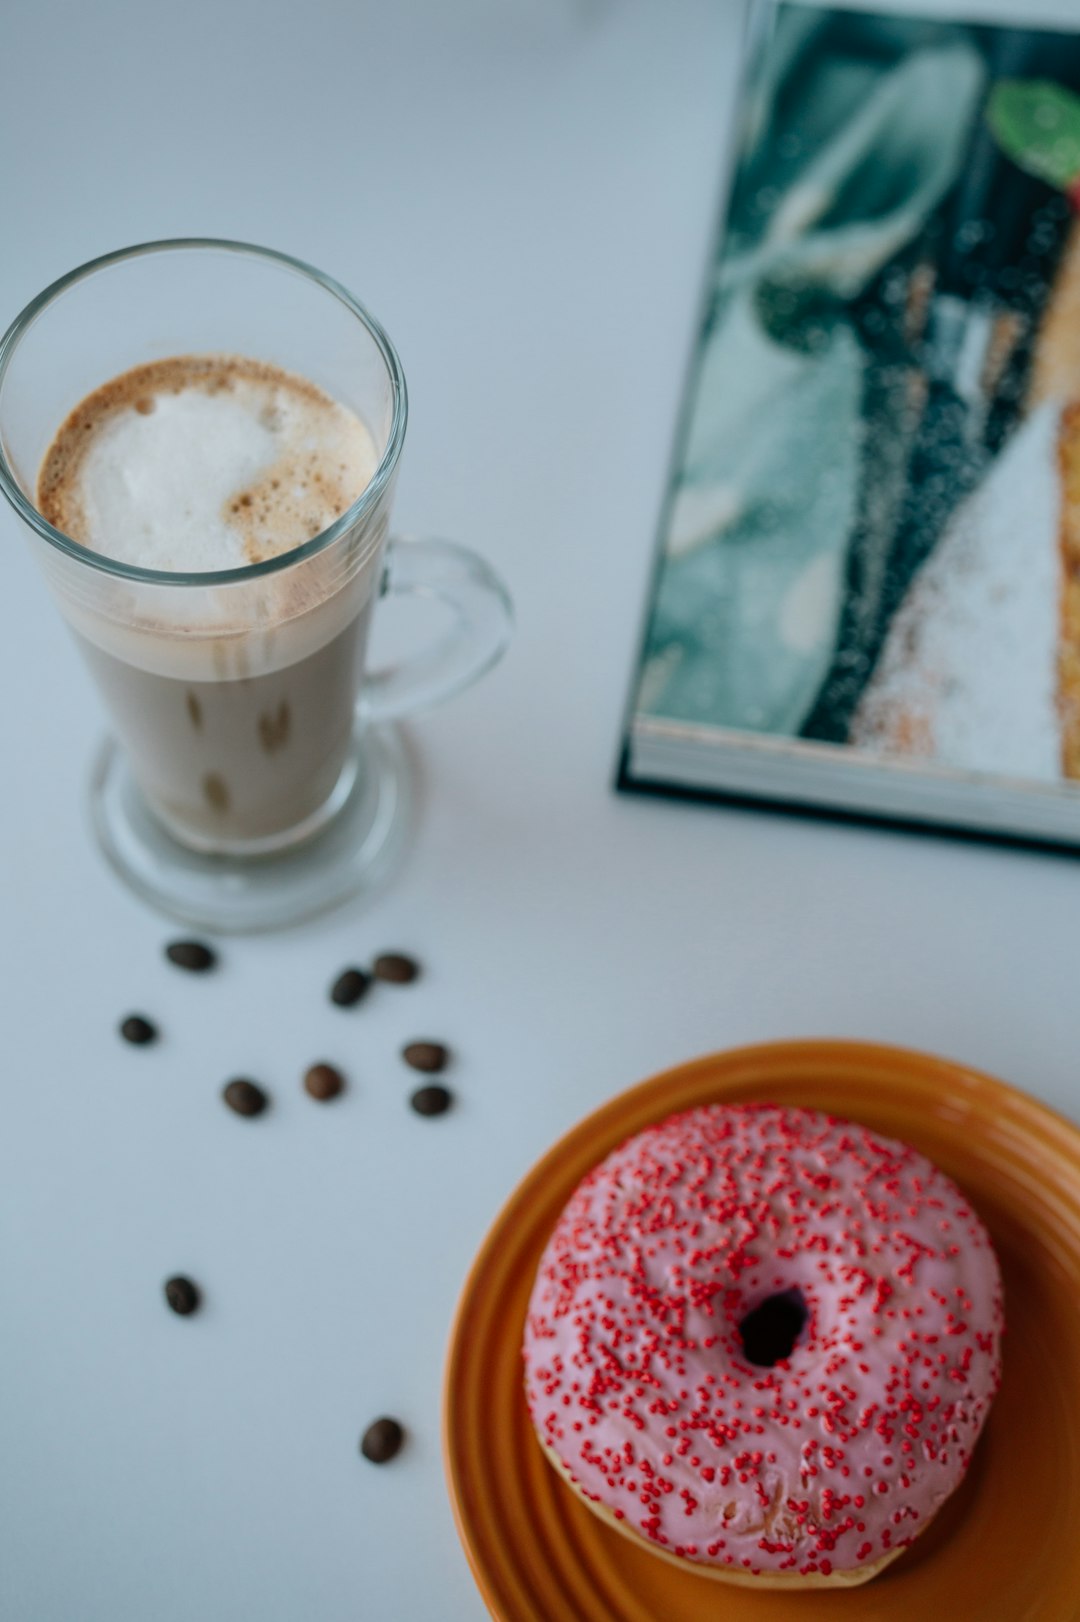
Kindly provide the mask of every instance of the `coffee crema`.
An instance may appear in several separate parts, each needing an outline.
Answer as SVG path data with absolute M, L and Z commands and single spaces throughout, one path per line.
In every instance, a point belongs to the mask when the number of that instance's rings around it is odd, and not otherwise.
M 84 398 L 61 425 L 40 467 L 37 492 L 39 510 L 55 528 L 99 554 L 136 566 L 171 572 L 215 571 L 245 566 L 287 553 L 324 531 L 362 494 L 379 461 L 367 426 L 352 412 L 308 380 L 264 362 L 239 356 L 189 355 L 152 362 L 122 373 Z

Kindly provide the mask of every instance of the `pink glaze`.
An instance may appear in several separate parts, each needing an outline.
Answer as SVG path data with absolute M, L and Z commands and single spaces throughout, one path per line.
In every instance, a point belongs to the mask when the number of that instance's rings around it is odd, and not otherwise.
M 763 1105 L 707 1107 L 679 1115 L 628 1140 L 582 1181 L 556 1225 L 540 1265 L 530 1302 L 524 1345 L 527 1399 L 535 1428 L 586 1496 L 668 1551 L 698 1562 L 756 1572 L 826 1575 L 876 1561 L 910 1542 L 961 1480 L 999 1383 L 1003 1301 L 998 1265 L 985 1228 L 955 1185 L 916 1150 L 821 1113 Z M 774 1291 L 800 1289 L 810 1315 L 788 1359 L 766 1368 L 747 1361 L 737 1325 Z

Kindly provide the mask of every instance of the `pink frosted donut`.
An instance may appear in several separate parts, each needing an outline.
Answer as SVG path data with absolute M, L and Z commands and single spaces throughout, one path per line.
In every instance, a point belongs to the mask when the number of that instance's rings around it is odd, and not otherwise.
M 560 1217 L 542 1258 L 529 1305 L 524 1344 L 526 1396 L 535 1430 L 549 1458 L 592 1509 L 660 1554 L 725 1580 L 775 1587 L 865 1582 L 913 1541 L 961 1481 L 999 1383 L 1003 1304 L 1000 1272 L 987 1232 L 958 1188 L 920 1153 L 858 1125 L 804 1109 L 752 1104 L 700 1107 L 630 1138 L 582 1181 Z

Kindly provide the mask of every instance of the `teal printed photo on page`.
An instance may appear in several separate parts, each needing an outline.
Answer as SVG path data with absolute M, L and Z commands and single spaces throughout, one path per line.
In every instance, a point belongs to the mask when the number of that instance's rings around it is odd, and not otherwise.
M 1058 835 L 1080 827 L 1080 603 L 1080 37 L 1059 31 L 786 4 L 755 7 L 730 190 L 708 281 L 636 685 L 625 787 L 636 778 L 932 820 L 979 822 L 995 786 L 1053 792 Z M 765 776 L 700 763 L 713 736 L 765 763 Z M 827 773 L 847 761 L 868 768 L 830 789 Z M 634 740 L 661 741 L 648 766 L 634 761 Z M 782 757 L 806 778 L 795 789 L 779 774 Z M 919 776 L 939 799 L 916 809 Z M 963 797 L 950 811 L 941 796 L 953 781 Z M 1022 807 L 999 823 L 1023 834 Z

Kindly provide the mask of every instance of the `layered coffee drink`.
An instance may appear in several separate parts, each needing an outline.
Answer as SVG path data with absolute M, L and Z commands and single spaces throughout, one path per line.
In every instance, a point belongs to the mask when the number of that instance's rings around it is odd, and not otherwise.
M 370 431 L 357 415 L 306 379 L 257 360 L 201 354 L 161 360 L 128 371 L 87 395 L 62 423 L 43 460 L 36 485 L 39 511 L 54 527 L 95 554 L 177 579 L 148 580 L 154 607 L 117 576 L 113 613 L 70 598 L 64 608 L 116 723 L 136 777 L 152 809 L 179 840 L 201 851 L 254 853 L 305 836 L 328 810 L 348 752 L 383 533 L 369 523 L 332 548 L 301 550 L 358 501 L 380 461 Z M 276 569 L 272 561 L 296 552 L 296 562 Z

